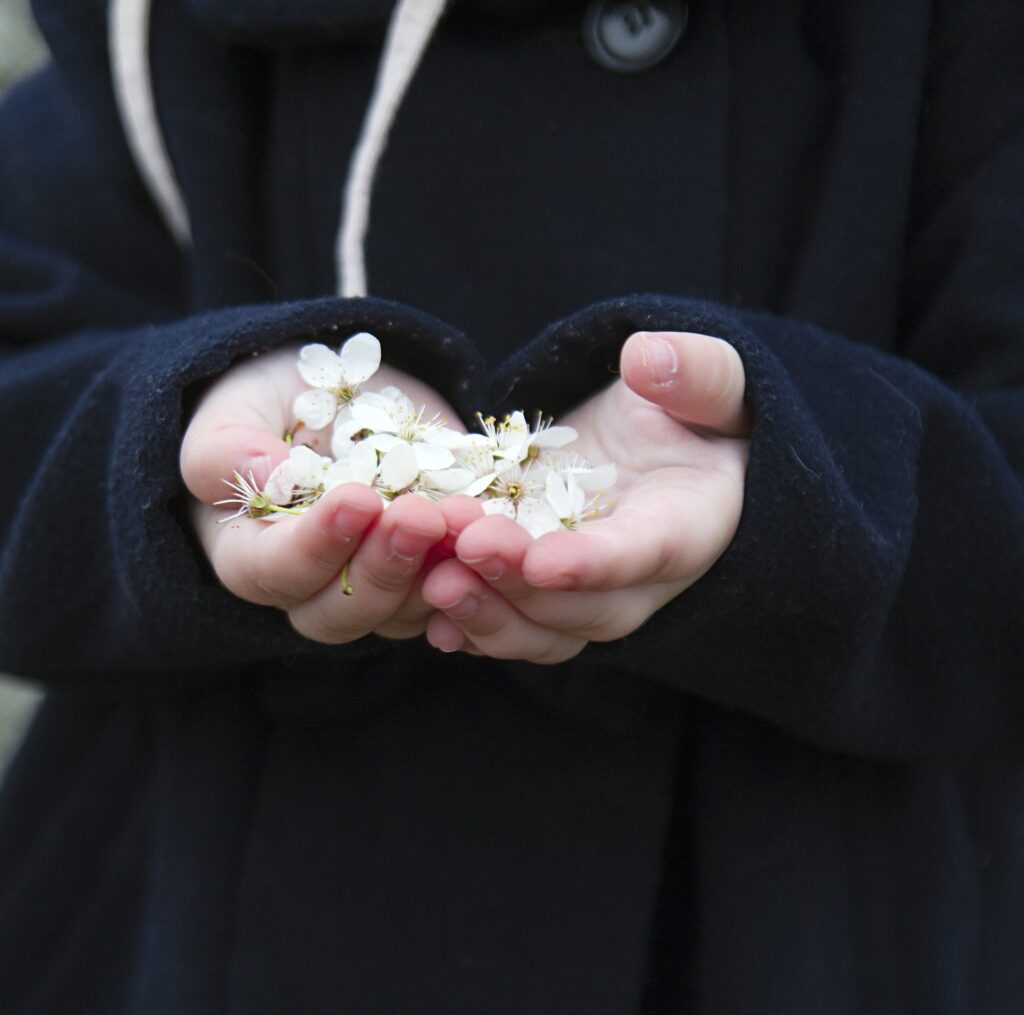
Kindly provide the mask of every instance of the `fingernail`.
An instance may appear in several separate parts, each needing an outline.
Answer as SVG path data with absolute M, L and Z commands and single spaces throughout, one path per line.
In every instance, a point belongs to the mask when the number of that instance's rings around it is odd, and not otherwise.
M 463 562 L 471 566 L 479 574 L 487 580 L 493 582 L 498 580 L 505 574 L 506 568 L 504 563 L 499 557 L 487 557 L 482 559 L 472 560 L 461 558 Z
M 257 454 L 248 458 L 239 474 L 247 479 L 251 476 L 261 490 L 271 474 L 271 460 L 269 454 Z
M 479 604 L 478 598 L 472 594 L 468 594 L 450 606 L 444 608 L 444 613 L 450 618 L 454 620 L 465 620 L 471 617 L 476 611 Z
M 432 540 L 422 534 L 396 529 L 390 539 L 390 547 L 391 555 L 400 559 L 407 563 L 412 563 L 424 553 L 431 544 Z
M 363 534 L 369 523 L 368 513 L 363 509 L 342 503 L 334 517 L 334 525 L 336 530 L 347 543 Z
M 667 386 L 674 381 L 678 368 L 678 359 L 673 345 L 666 340 L 655 335 L 647 335 L 642 339 L 641 353 L 644 364 L 648 369 L 653 383 L 658 386 Z
M 567 590 L 573 588 L 575 581 L 573 577 L 569 575 L 557 572 L 545 578 L 533 576 L 528 570 L 524 575 L 529 585 L 536 588 L 540 588 L 560 590 Z

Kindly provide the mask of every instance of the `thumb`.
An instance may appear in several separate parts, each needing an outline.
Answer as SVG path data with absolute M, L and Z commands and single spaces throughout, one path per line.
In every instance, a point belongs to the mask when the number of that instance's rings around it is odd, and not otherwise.
M 288 457 L 290 449 L 282 436 L 291 419 L 291 402 L 302 387 L 295 366 L 295 348 L 286 347 L 260 357 L 244 360 L 233 365 L 211 384 L 198 403 L 183 439 L 180 454 L 180 471 L 185 484 L 197 499 L 209 504 L 228 496 L 227 480 L 231 480 L 236 472 L 248 480 L 250 471 L 256 484 L 262 487 L 274 467 Z M 310 433 L 310 443 L 316 443 L 318 435 Z
M 262 489 L 272 470 L 289 456 L 290 448 L 285 442 L 265 429 L 250 425 L 240 424 L 206 426 L 201 418 L 191 425 L 185 436 L 180 453 L 180 467 L 182 478 L 191 493 L 200 501 L 210 505 L 231 495 L 226 482 L 232 479 L 236 473 Z
M 701 334 L 682 332 L 638 332 L 628 338 L 620 354 L 620 371 L 626 385 L 644 399 L 657 405 L 680 422 L 705 427 L 723 435 L 739 437 L 748 435 L 751 427 L 750 411 L 744 400 L 745 378 L 742 360 L 733 346 L 721 339 Z

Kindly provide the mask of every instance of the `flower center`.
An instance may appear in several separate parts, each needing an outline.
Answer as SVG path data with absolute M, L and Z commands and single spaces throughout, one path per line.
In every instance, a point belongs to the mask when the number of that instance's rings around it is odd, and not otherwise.
M 341 403 L 345 403 L 353 401 L 358 396 L 358 388 L 348 385 L 341 385 L 327 390 Z

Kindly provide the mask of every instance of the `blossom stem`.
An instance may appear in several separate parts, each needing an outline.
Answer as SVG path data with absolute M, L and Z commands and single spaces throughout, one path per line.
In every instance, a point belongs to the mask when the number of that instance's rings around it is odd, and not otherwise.
M 349 562 L 346 562 L 341 571 L 340 578 L 343 594 L 347 596 L 351 596 L 355 594 L 354 587 L 349 583 L 348 578 Z
M 299 429 L 305 425 L 303 420 L 301 418 L 295 420 L 295 422 L 287 429 L 285 431 L 282 438 L 285 444 L 289 446 L 293 444 L 294 438 Z

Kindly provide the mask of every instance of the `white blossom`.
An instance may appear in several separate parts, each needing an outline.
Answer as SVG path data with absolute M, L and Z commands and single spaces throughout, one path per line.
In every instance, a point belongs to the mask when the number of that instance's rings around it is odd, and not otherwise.
M 425 407 L 418 408 L 405 393 L 392 385 L 374 393 L 359 389 L 377 370 L 381 360 L 380 342 L 367 332 L 350 337 L 336 354 L 324 345 L 306 345 L 300 352 L 299 372 L 311 389 L 295 400 L 295 415 L 310 429 L 321 429 L 334 421 L 330 458 L 303 444 L 290 449 L 289 457 L 272 471 L 262 491 L 251 474 L 227 482 L 234 495 L 217 503 L 238 508 L 229 518 L 247 517 L 272 521 L 307 510 L 327 492 L 342 483 L 360 483 L 372 487 L 386 504 L 408 491 L 436 500 L 459 493 L 481 499 L 484 513 L 510 517 L 535 537 L 564 528 L 575 529 L 600 513 L 599 495 L 616 481 L 615 465 L 592 465 L 578 453 L 562 450 L 578 436 L 572 427 L 556 426 L 539 415 L 532 429 L 520 410 L 500 420 L 478 414 L 483 433 L 465 434 L 449 428 L 438 414 L 427 417 Z
M 614 486 L 617 480 L 617 471 L 614 464 L 606 464 L 594 467 L 588 461 L 576 452 L 570 453 L 553 453 L 545 456 L 545 460 L 550 469 L 565 477 L 571 474 L 579 486 L 588 493 L 602 493 Z
M 375 488 L 387 502 L 411 489 L 419 476 L 420 470 L 415 453 L 408 444 L 400 443 L 384 455 L 380 462 Z
M 425 419 L 425 408 L 417 409 L 409 398 L 396 388 L 389 388 L 380 393 L 365 393 L 352 403 L 345 417 L 336 422 L 332 443 L 332 452 L 342 455 L 347 444 L 355 440 L 364 441 L 381 453 L 386 453 L 403 442 L 413 448 L 420 470 L 441 470 L 449 467 L 455 462 L 451 447 L 459 447 L 463 436 L 447 428 L 438 414 Z
M 486 434 L 493 439 L 495 446 L 494 453 L 496 457 L 518 462 L 537 457 L 542 450 L 563 447 L 577 438 L 578 434 L 573 428 L 566 426 L 553 426 L 551 420 L 545 420 L 539 413 L 535 427 L 531 430 L 521 410 L 507 415 L 501 423 L 495 423 L 494 417 L 480 418 Z
M 278 521 L 288 510 L 284 506 L 288 501 L 279 502 L 272 494 L 260 489 L 251 471 L 246 478 L 236 471 L 233 480 L 223 480 L 233 492 L 234 496 L 214 502 L 214 506 L 236 506 L 237 510 L 232 514 L 220 520 L 222 524 L 240 517 L 258 518 L 270 521 Z
M 346 454 L 339 457 L 329 477 L 329 489 L 344 483 L 361 483 L 372 486 L 376 483 L 378 471 L 378 454 L 371 446 L 361 443 L 350 446 Z
M 313 389 L 302 394 L 296 399 L 293 410 L 297 419 L 313 430 L 324 428 L 334 419 L 340 407 L 350 402 L 358 396 L 360 385 L 364 383 L 378 370 L 381 360 L 381 347 L 377 338 L 365 331 L 348 338 L 337 354 L 323 344 L 305 345 L 300 352 L 299 371 L 303 379 Z
M 320 455 L 306 445 L 292 447 L 288 458 L 272 471 L 264 490 L 277 504 L 290 504 L 294 506 L 307 506 L 313 503 L 338 482 L 336 478 L 340 465 L 331 458 Z
M 515 520 L 535 537 L 557 530 L 562 527 L 560 519 L 544 495 L 544 483 L 539 470 L 532 469 L 529 464 L 525 467 L 515 463 L 500 472 L 486 491 L 488 498 L 482 504 L 485 514 L 500 514 Z

